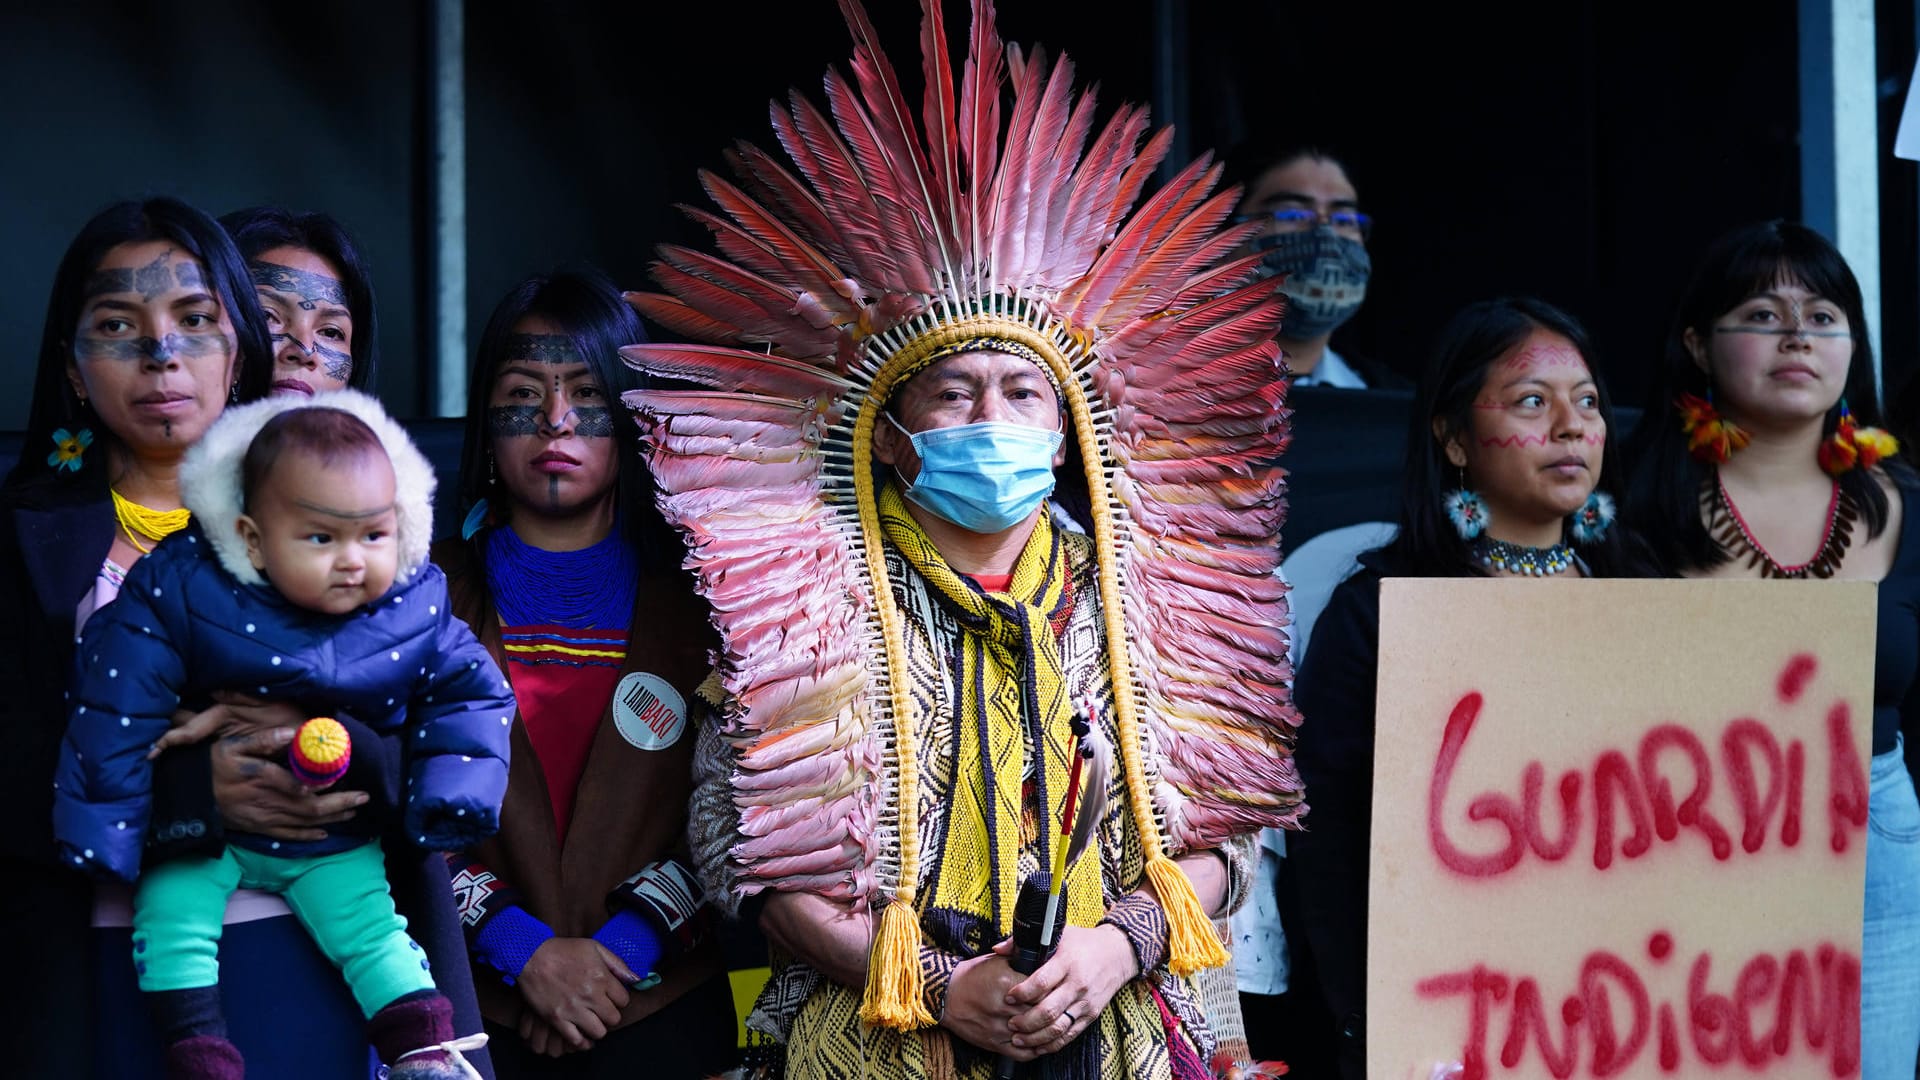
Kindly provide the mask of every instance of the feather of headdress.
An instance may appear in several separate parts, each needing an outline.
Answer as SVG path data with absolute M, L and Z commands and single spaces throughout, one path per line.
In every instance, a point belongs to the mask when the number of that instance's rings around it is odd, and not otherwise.
M 777 134 L 824 203 L 846 227 L 843 231 L 854 268 L 865 281 L 906 282 L 894 253 L 888 224 L 884 223 L 881 208 L 866 183 L 852 153 L 825 115 L 808 98 L 796 91 L 790 95 L 791 114 L 775 122 Z
M 737 225 L 767 249 L 796 286 L 822 291 L 830 299 L 837 296 L 852 302 L 854 290 L 845 273 L 829 256 L 809 243 L 776 217 L 732 185 L 706 170 L 700 170 L 700 179 L 706 191 Z
M 939 0 L 922 0 L 921 38 L 924 88 L 922 119 L 926 133 L 929 178 L 936 195 L 936 205 L 941 209 L 944 229 L 955 255 L 960 255 L 965 242 L 962 224 L 959 149 L 959 136 L 954 108 L 955 86 Z
M 958 127 L 960 156 L 966 172 L 963 223 L 965 287 L 976 294 L 982 290 L 977 276 L 984 268 L 991 235 L 986 229 L 988 189 L 997 167 L 1000 118 L 1000 89 L 1004 68 L 1003 47 L 996 28 L 994 10 L 990 0 L 973 0 L 968 55 L 963 67 Z
M 1018 50 L 1008 49 L 1009 65 L 1014 84 L 1014 106 L 1008 136 L 996 173 L 991 182 L 987 232 L 992 248 L 987 254 L 992 282 L 996 285 L 1017 279 L 1017 252 L 1023 247 L 1031 202 L 1027 164 L 1029 145 L 1027 138 L 1039 109 L 1045 74 L 1045 58 L 1037 49 L 1034 57 L 1021 64 Z
M 796 229 L 810 238 L 836 263 L 846 261 L 847 245 L 839 227 L 828 215 L 822 202 L 790 172 L 764 151 L 741 140 L 735 148 L 723 154 L 744 188 L 761 201 L 786 213 L 796 224 Z M 772 113 L 779 115 L 778 103 L 769 103 Z
M 1080 802 L 1069 838 L 1065 862 L 1070 868 L 1087 848 L 1107 814 L 1110 792 L 1112 748 L 1097 725 L 1091 725 L 1089 735 L 1081 740 L 1082 747 L 1092 752 L 1085 757 L 1080 788 Z
M 830 397 L 849 388 L 848 381 L 817 366 L 772 355 L 714 346 L 669 344 L 647 344 L 623 347 L 619 354 L 630 366 L 654 376 L 677 379 L 692 379 L 736 387 L 741 392 L 788 398 Z
M 793 343 L 793 350 L 803 355 L 828 355 L 835 345 L 832 332 L 812 326 L 793 313 L 793 294 L 737 268 L 710 276 L 660 260 L 652 264 L 653 278 L 685 303 L 737 327 L 740 341 L 757 342 L 778 340 Z
M 930 271 L 945 271 L 949 282 L 956 278 L 945 193 L 933 177 L 916 135 L 914 114 L 859 0 L 840 0 L 856 44 L 852 64 L 874 130 L 898 180 L 899 194 L 931 243 L 928 251 Z M 944 91 L 941 112 L 951 117 L 951 74 L 944 74 L 944 87 L 930 79 L 926 99 L 931 102 Z M 940 34 L 940 56 L 942 67 L 945 61 L 944 38 Z

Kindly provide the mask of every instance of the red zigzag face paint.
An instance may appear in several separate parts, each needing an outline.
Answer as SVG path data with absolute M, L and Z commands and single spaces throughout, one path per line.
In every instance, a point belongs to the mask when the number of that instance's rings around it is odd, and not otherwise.
M 1585 359 L 1568 339 L 1548 331 L 1538 329 L 1491 364 L 1473 406 L 1468 433 L 1451 441 L 1449 458 L 1466 469 L 1467 484 L 1486 501 L 1495 533 L 1514 526 L 1547 528 L 1556 520 L 1576 511 L 1598 484 L 1606 429 L 1599 411 L 1598 393 Z

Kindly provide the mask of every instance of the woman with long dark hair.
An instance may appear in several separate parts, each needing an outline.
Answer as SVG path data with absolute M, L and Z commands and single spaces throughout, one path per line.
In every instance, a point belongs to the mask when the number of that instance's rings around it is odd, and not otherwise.
M 158 198 L 114 204 L 83 226 L 56 271 L 38 363 L 26 450 L 0 494 L 0 674 L 12 688 L 3 715 L 10 746 L 1 783 L 11 826 L 0 843 L 0 920 L 13 942 L 15 1001 L 0 1051 L 19 1075 L 131 1078 L 162 1076 L 162 1047 L 137 988 L 128 890 L 91 884 L 53 863 L 51 807 L 54 760 L 66 723 L 65 693 L 81 628 L 91 614 L 113 600 L 126 571 L 158 542 L 188 525 L 179 490 L 179 464 L 227 404 L 264 397 L 274 366 L 269 330 L 243 258 L 219 223 L 176 199 Z M 213 731 L 236 713 L 263 730 L 168 750 L 156 759 L 146 862 L 218 852 L 230 827 L 283 840 L 318 840 L 323 827 L 393 807 L 399 752 L 346 716 L 361 769 L 317 796 L 284 768 L 287 740 L 307 714 L 299 706 L 220 694 L 217 702 L 184 702 L 175 720 Z M 228 907 L 220 956 L 230 1037 L 266 1076 L 320 1080 L 372 1073 L 359 1010 L 342 979 L 276 896 L 243 890 Z M 463 1022 L 478 1023 L 442 863 L 415 853 L 393 854 L 395 901 L 411 920 Z
M 1628 543 L 1611 522 L 1621 471 L 1612 441 L 1613 413 L 1588 335 L 1571 316 L 1539 300 L 1518 297 L 1472 304 L 1450 321 L 1419 383 L 1408 434 L 1398 535 L 1386 547 L 1361 555 L 1359 570 L 1335 590 L 1314 631 L 1294 686 L 1304 721 L 1296 758 L 1312 802 L 1310 829 L 1289 837 L 1285 885 L 1297 893 L 1302 918 L 1288 945 L 1311 960 L 1295 968 L 1314 971 L 1336 1027 L 1329 1033 L 1343 1078 L 1364 1078 L 1367 905 L 1381 581 L 1387 577 L 1525 577 L 1545 583 L 1581 577 L 1621 575 L 1633 564 Z
M 1904 513 L 1920 483 L 1880 424 L 1871 342 L 1859 284 L 1838 250 L 1816 232 L 1798 224 L 1776 221 L 1739 228 L 1710 247 L 1683 296 L 1669 335 L 1661 374 L 1640 429 L 1627 513 L 1669 573 L 1702 578 L 1847 579 L 1879 582 L 1864 933 L 1861 953 L 1862 1077 L 1910 1079 L 1920 1052 L 1920 803 L 1901 751 L 1920 731 L 1920 544 L 1904 526 Z
M 211 218 L 173 198 L 116 203 L 91 219 L 72 241 L 55 274 L 39 353 L 24 452 L 0 492 L 0 675 L 9 687 L 2 724 L 10 745 L 0 789 L 9 826 L 0 840 L 1 911 L 12 947 L 12 985 L 20 989 L 0 1054 L 22 1075 L 87 1076 L 94 1046 L 96 972 L 87 965 L 90 922 L 114 923 L 111 912 L 94 920 L 95 896 L 85 880 L 53 864 L 51 783 L 66 718 L 64 695 L 80 624 L 113 596 L 125 571 L 160 538 L 185 526 L 178 485 L 178 463 L 228 403 L 263 395 L 270 363 L 267 333 L 243 263 L 228 237 Z M 124 946 L 111 952 L 132 982 L 130 947 Z
M 733 1053 L 734 1022 L 727 980 L 684 846 L 693 748 L 686 711 L 706 673 L 713 634 L 681 563 L 681 548 L 654 508 L 649 474 L 619 394 L 642 383 L 619 359 L 619 348 L 645 340 L 640 321 L 603 274 L 580 268 L 527 279 L 500 301 L 481 339 L 472 376 L 461 488 L 472 508 L 461 538 L 436 545 L 434 557 L 447 574 L 454 613 L 467 621 L 507 673 L 518 701 L 509 784 L 499 836 L 455 861 L 478 987 L 500 1076 L 703 1076 L 724 1068 Z
M 370 271 L 357 245 L 341 223 L 323 212 L 295 213 L 278 206 L 261 206 L 231 212 L 220 219 L 246 260 L 271 336 L 274 356 L 273 393 L 307 394 L 348 387 L 365 390 L 372 385 L 377 351 L 377 327 Z

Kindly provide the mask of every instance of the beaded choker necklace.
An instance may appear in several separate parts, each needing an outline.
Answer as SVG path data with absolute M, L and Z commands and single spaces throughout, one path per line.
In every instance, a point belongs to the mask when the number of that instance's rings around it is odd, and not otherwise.
M 126 499 L 117 490 L 109 489 L 117 521 L 135 548 L 143 555 L 151 552 L 152 548 L 142 543 L 142 538 L 156 542 L 185 528 L 191 520 L 190 511 L 184 508 L 168 511 L 158 511 Z
M 1546 576 L 1558 574 L 1576 565 L 1578 559 L 1569 545 L 1562 543 L 1547 547 L 1525 547 L 1483 535 L 1471 544 L 1471 553 L 1481 564 L 1495 571 L 1527 576 Z
M 1718 505 L 1708 507 L 1711 533 L 1722 548 L 1737 556 L 1736 549 L 1744 547 L 1748 553 L 1745 565 L 1749 569 L 1758 567 L 1763 578 L 1782 579 L 1829 578 L 1837 571 L 1850 545 L 1858 510 L 1852 498 L 1834 480 L 1824 538 L 1814 557 L 1801 565 L 1786 566 L 1774 559 L 1753 535 L 1723 484 L 1716 475 L 1717 498 L 1707 497 Z
M 502 626 L 561 626 L 575 628 L 627 629 L 633 613 L 639 573 L 638 558 L 616 522 L 613 530 L 600 542 L 578 551 L 554 552 L 527 545 L 509 525 L 491 529 L 484 539 L 483 554 L 489 588 Z

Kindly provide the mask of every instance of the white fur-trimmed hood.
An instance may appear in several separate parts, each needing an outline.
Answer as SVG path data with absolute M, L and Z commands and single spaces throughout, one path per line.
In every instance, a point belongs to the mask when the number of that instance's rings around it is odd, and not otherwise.
M 244 457 L 255 436 L 273 416 L 303 408 L 334 408 L 350 413 L 367 424 L 380 439 L 393 466 L 395 479 L 399 581 L 408 580 L 427 561 L 432 535 L 432 497 L 437 481 L 432 467 L 398 422 L 391 418 L 375 398 L 355 390 L 346 389 L 307 396 L 273 396 L 244 405 L 229 407 L 186 455 L 181 466 L 181 499 L 200 525 L 224 569 L 245 584 L 267 584 L 250 561 L 236 525 L 243 512 L 241 473 Z

